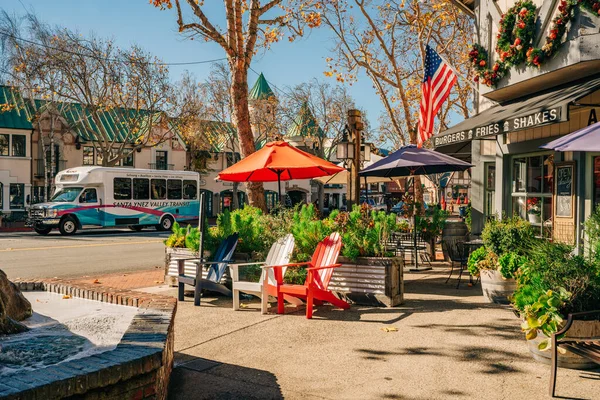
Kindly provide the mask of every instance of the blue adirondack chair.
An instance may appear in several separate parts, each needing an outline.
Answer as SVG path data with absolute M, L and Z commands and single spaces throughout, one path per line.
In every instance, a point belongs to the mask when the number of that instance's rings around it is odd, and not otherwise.
M 201 258 L 195 261 L 197 265 L 196 272 L 196 276 L 186 276 L 184 272 L 184 264 L 185 260 L 178 260 L 178 297 L 180 301 L 184 301 L 184 285 L 194 286 L 194 305 L 199 306 L 200 302 L 201 292 L 203 289 L 220 293 L 228 296 L 232 296 L 232 292 L 220 282 L 224 274 L 232 260 L 234 252 L 238 242 L 238 233 L 234 233 L 222 241 L 215 254 L 213 261 L 207 261 Z M 202 277 L 202 268 L 208 268 L 208 272 L 206 278 Z

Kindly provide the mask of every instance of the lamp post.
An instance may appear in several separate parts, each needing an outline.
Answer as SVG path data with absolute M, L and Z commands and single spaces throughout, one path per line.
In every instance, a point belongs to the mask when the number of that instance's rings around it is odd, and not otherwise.
M 362 143 L 362 131 L 364 127 L 362 120 L 361 114 L 359 110 L 348 110 L 348 122 L 344 129 L 342 139 L 337 145 L 337 159 L 341 160 L 350 164 L 347 185 L 347 208 L 351 211 L 352 205 L 360 203 L 360 178 L 358 174 L 363 161 L 370 161 L 371 157 L 371 145 L 368 143 Z M 366 194 L 368 191 L 368 186 L 365 177 L 365 184 Z

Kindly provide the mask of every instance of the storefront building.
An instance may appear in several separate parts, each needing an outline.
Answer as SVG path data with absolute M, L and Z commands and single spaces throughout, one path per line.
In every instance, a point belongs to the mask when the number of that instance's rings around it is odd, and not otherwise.
M 433 137 L 432 141 L 436 150 L 468 160 L 474 165 L 471 171 L 472 232 L 480 233 L 487 219 L 502 215 L 517 215 L 530 221 L 541 237 L 576 245 L 582 245 L 581 228 L 586 218 L 600 202 L 600 154 L 583 152 L 557 152 L 540 149 L 546 143 L 597 122 L 600 115 L 600 51 L 597 45 L 600 41 L 600 17 L 579 6 L 569 10 L 569 21 L 555 53 L 537 67 L 526 66 L 526 62 L 510 68 L 494 87 L 478 84 L 479 93 L 474 102 L 479 112 L 474 116 Z M 531 42 L 532 47 L 540 46 L 556 35 L 556 23 L 562 23 L 566 3 L 562 1 L 543 0 L 524 2 L 483 0 L 473 1 L 461 1 L 461 7 L 473 16 L 477 30 L 476 41 L 487 51 L 485 64 L 492 66 L 501 58 L 496 49 L 503 14 L 515 11 L 525 16 L 525 5 L 535 14 L 535 34 Z

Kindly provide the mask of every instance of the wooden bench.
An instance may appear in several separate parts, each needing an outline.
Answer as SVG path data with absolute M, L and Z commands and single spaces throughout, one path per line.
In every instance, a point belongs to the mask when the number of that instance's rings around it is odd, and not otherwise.
M 600 310 L 595 311 L 583 312 L 569 314 L 566 325 L 560 330 L 552 335 L 551 339 L 552 347 L 550 389 L 550 395 L 555 398 L 555 391 L 558 361 L 558 346 L 573 353 L 596 363 L 600 365 L 600 337 L 586 339 L 580 338 L 576 339 L 563 337 L 571 327 L 574 320 L 600 320 Z

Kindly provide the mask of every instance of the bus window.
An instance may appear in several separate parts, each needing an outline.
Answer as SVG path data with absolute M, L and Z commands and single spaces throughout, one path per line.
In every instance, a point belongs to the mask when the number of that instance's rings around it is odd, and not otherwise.
M 193 200 L 197 199 L 197 181 L 193 180 L 184 180 L 183 183 L 183 199 L 188 200 Z
M 139 178 L 133 178 L 133 196 L 134 200 L 149 200 L 149 192 L 150 188 L 149 179 Z
M 181 180 L 169 179 L 167 182 L 167 195 L 168 199 L 177 200 L 183 199 L 182 198 L 182 182 Z
M 79 199 L 80 203 L 96 203 L 98 202 L 96 189 L 92 188 L 89 188 L 84 190 Z
M 130 178 L 114 178 L 114 200 L 130 200 L 131 196 L 132 186 Z
M 166 180 L 164 179 L 152 179 L 151 182 L 151 199 L 156 200 L 166 199 L 166 193 L 167 189 Z

